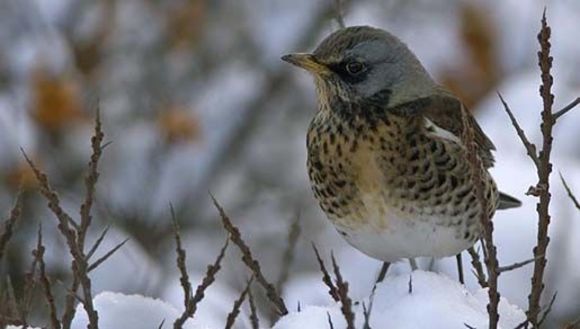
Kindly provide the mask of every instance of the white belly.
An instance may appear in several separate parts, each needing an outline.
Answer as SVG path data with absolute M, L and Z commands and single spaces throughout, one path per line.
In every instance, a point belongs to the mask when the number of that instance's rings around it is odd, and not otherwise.
M 456 226 L 438 225 L 434 223 L 447 222 L 438 218 L 434 218 L 421 221 L 404 218 L 389 218 L 388 224 L 381 228 L 368 224 L 359 225 L 355 228 L 337 227 L 348 243 L 371 257 L 388 262 L 394 262 L 404 258 L 427 257 L 445 257 L 455 255 L 473 245 L 473 242 L 463 238 Z M 384 222 L 384 217 L 376 220 L 369 218 L 370 223 Z

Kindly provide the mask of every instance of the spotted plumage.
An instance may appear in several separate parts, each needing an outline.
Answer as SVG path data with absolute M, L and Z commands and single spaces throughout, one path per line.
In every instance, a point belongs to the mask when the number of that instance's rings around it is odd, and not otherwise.
M 461 139 L 464 129 L 461 118 L 463 105 L 457 98 L 434 83 L 416 58 L 400 40 L 385 31 L 367 27 L 352 27 L 336 32 L 323 41 L 313 54 L 294 54 L 283 58 L 314 73 L 318 98 L 318 110 L 310 125 L 307 137 L 308 160 L 307 167 L 314 194 L 322 209 L 343 237 L 355 247 L 373 257 L 389 262 L 404 258 L 423 256 L 441 257 L 454 255 L 471 246 L 481 235 L 480 219 L 481 210 L 467 160 L 467 151 Z M 487 212 L 491 217 L 497 208 L 505 208 L 518 205 L 519 201 L 500 193 L 487 169 L 493 165 L 493 144 L 470 115 L 468 122 L 475 134 L 476 151 L 481 159 L 484 195 L 487 200 Z

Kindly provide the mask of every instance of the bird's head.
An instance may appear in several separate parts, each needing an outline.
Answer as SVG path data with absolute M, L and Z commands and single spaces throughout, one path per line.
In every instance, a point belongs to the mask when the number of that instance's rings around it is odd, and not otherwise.
M 312 74 L 315 78 L 319 100 L 327 102 L 338 96 L 342 100 L 351 102 L 362 101 L 380 93 L 391 95 L 387 103 L 392 104 L 401 103 L 411 99 L 428 95 L 432 93 L 436 85 L 416 57 L 403 42 L 391 34 L 383 30 L 366 26 L 356 26 L 342 29 L 335 32 L 322 41 L 313 53 L 296 53 L 283 56 L 283 60 L 306 70 Z

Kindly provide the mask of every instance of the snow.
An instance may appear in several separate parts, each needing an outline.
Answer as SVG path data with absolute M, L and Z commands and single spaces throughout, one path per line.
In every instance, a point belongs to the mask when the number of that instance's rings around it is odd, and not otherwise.
M 180 312 L 173 306 L 163 301 L 138 295 L 124 295 L 119 293 L 105 292 L 98 295 L 94 298 L 94 304 L 99 316 L 99 329 L 116 329 L 120 328 L 129 329 L 156 328 L 165 320 L 164 328 L 171 327 L 173 322 L 180 316 Z M 77 308 L 77 312 L 72 324 L 72 329 L 83 329 L 87 327 L 88 318 L 81 304 Z M 196 324 L 191 320 L 187 320 L 182 328 L 187 329 L 202 329 L 209 328 L 200 324 Z
M 370 319 L 370 326 L 376 328 L 388 327 L 405 329 L 424 328 L 462 328 L 467 324 L 473 327 L 480 328 L 487 327 L 488 316 L 486 308 L 487 302 L 487 292 L 481 289 L 471 293 L 455 280 L 433 272 L 415 271 L 408 275 L 388 275 L 383 283 L 377 286 L 374 304 Z M 328 327 L 329 314 L 336 329 L 345 328 L 345 322 L 341 313 L 339 303 L 328 306 L 303 306 L 301 312 L 294 312 L 283 318 L 272 328 L 277 329 L 303 329 Z M 526 318 L 523 311 L 502 298 L 500 305 L 500 328 L 514 328 Z M 364 321 L 361 303 L 354 307 L 356 326 L 361 328 Z M 365 298 L 364 303 L 369 306 L 369 301 Z M 409 293 L 409 283 L 413 288 Z

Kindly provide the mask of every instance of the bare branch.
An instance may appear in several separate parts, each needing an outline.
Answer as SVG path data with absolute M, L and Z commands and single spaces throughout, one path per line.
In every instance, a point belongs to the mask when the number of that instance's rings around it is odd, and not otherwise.
M 40 224 L 39 225 L 36 250 L 33 251 L 33 254 L 37 260 L 39 265 L 40 273 L 40 279 L 43 289 L 44 294 L 49 308 L 49 316 L 52 329 L 60 329 L 61 327 L 60 321 L 58 319 L 55 301 L 52 292 L 51 284 L 46 272 L 46 267 L 43 256 L 44 256 L 45 248 L 42 243 L 42 228 Z
M 213 264 L 208 265 L 206 272 L 202 281 L 197 287 L 196 290 L 195 295 L 191 295 L 192 288 L 189 279 L 185 265 L 185 252 L 181 247 L 180 236 L 176 233 L 176 241 L 178 245 L 176 249 L 178 256 L 178 265 L 181 275 L 180 281 L 184 291 L 184 302 L 185 308 L 183 314 L 174 323 L 174 329 L 182 328 L 187 318 L 193 318 L 197 308 L 198 303 L 205 297 L 205 290 L 215 281 L 215 277 L 221 268 L 221 264 L 228 246 L 229 239 L 226 239 L 217 256 Z M 178 232 L 177 227 L 176 232 Z
M 500 294 L 498 290 L 498 276 L 499 278 L 497 252 L 493 237 L 493 232 L 494 228 L 491 220 L 492 210 L 490 207 L 489 202 L 485 197 L 485 186 L 482 176 L 484 169 L 480 158 L 476 150 L 476 146 L 473 127 L 469 123 L 468 116 L 466 109 L 462 107 L 462 121 L 465 128 L 462 138 L 463 142 L 467 149 L 467 158 L 472 179 L 475 186 L 475 195 L 480 207 L 480 221 L 483 231 L 482 233 L 483 247 L 485 251 L 485 262 L 488 274 L 488 288 L 489 302 L 487 308 L 489 316 L 489 329 L 498 329 L 499 315 L 498 309 L 500 298 Z
M 186 265 L 186 251 L 182 248 L 179 225 L 176 218 L 174 209 L 172 204 L 170 204 L 171 217 L 174 229 L 174 239 L 176 243 L 177 264 L 180 274 L 180 281 L 182 289 L 184 293 L 184 311 L 180 317 L 174 323 L 174 329 L 182 328 L 188 317 L 192 317 L 195 311 L 191 311 L 190 307 L 192 307 L 191 301 L 192 297 L 192 288 Z
M 70 329 L 72 321 L 76 312 L 75 304 L 76 298 L 76 293 L 80 285 L 80 282 L 78 276 L 73 275 L 73 280 L 71 284 L 70 288 L 67 289 L 67 295 L 65 299 L 65 305 L 61 322 L 63 329 Z
M 346 27 L 344 20 L 343 12 L 342 1 L 340 0 L 334 0 L 335 2 L 336 20 L 339 25 L 340 28 L 342 29 Z
M 275 307 L 280 315 L 284 315 L 288 314 L 288 310 L 283 299 L 276 290 L 275 286 L 266 279 L 262 272 L 258 261 L 254 259 L 250 249 L 241 236 L 239 229 L 235 226 L 214 197 L 214 196 L 210 194 L 211 197 L 215 206 L 219 211 L 223 226 L 229 233 L 230 240 L 239 248 L 242 253 L 242 260 L 250 270 L 251 270 L 257 281 L 266 291 L 266 295 Z
M 540 303 L 541 298 L 544 287 L 544 274 L 547 262 L 546 253 L 549 242 L 548 230 L 550 222 L 550 218 L 549 207 L 551 198 L 549 181 L 552 168 L 550 160 L 553 139 L 552 134 L 552 130 L 555 123 L 555 119 L 552 112 L 554 97 L 551 91 L 553 83 L 553 78 L 550 73 L 553 59 L 550 55 L 550 38 L 551 30 L 546 21 L 546 13 L 544 9 L 543 16 L 541 22 L 542 27 L 538 35 L 538 40 L 540 44 L 540 50 L 538 53 L 538 63 L 540 67 L 542 83 L 539 90 L 543 101 L 543 109 L 541 114 L 542 120 L 541 128 L 542 136 L 542 149 L 539 153 L 539 160 L 536 166 L 537 170 L 538 182 L 535 189 L 539 198 L 536 209 L 538 214 L 538 229 L 536 245 L 533 250 L 535 259 L 534 266 L 533 275 L 531 279 L 531 291 L 528 298 L 528 303 L 527 318 L 529 322 L 534 328 L 538 327 L 538 319 L 541 308 Z
M 20 217 L 22 212 L 22 192 L 20 188 L 17 193 L 15 202 L 8 218 L 4 222 L 2 233 L 0 235 L 0 260 L 1 260 L 5 251 L 6 245 L 7 247 L 8 242 L 12 236 L 14 227 L 17 221 Z
M 479 285 L 483 288 L 489 287 L 488 286 L 488 285 L 481 261 L 480 261 L 479 257 L 479 253 L 472 247 L 471 247 L 467 249 L 467 250 L 472 259 L 471 263 L 473 267 L 474 273 L 478 281 Z
M 88 166 L 88 171 L 85 180 L 86 193 L 85 194 L 85 199 L 80 208 L 80 221 L 81 219 L 80 227 L 78 231 L 78 243 L 80 251 L 84 249 L 84 242 L 88 228 L 92 222 L 91 209 L 94 202 L 95 192 L 95 187 L 99 177 L 98 164 L 102 154 L 102 142 L 104 137 L 100 117 L 100 109 L 97 107 L 95 122 L 94 134 L 91 140 L 92 152 Z
M 87 271 L 89 273 L 95 269 L 99 266 L 116 252 L 127 243 L 130 239 L 128 238 L 118 244 L 103 256 L 96 261 L 92 264 L 88 266 Z
M 540 255 L 542 256 L 532 258 L 521 262 L 517 262 L 507 266 L 500 266 L 498 269 L 499 272 L 506 272 L 521 268 L 522 267 L 524 266 L 532 263 L 541 257 L 543 257 L 543 255 Z
M 546 319 L 550 312 L 551 312 L 552 308 L 557 296 L 557 292 L 555 292 L 552 297 L 546 309 L 543 313 L 538 323 L 538 328 L 540 328 L 543 323 Z
M 313 248 L 323 276 L 322 280 L 329 289 L 329 293 L 332 298 L 337 302 L 340 301 L 340 297 L 339 297 L 337 289 L 332 281 L 331 277 L 314 243 L 311 244 Z
M 566 181 L 561 173 L 559 173 L 562 183 L 569 197 L 570 198 L 577 209 L 580 210 L 580 203 L 573 193 Z
M 226 239 L 218 254 L 214 263 L 208 266 L 204 277 L 201 284 L 196 288 L 196 292 L 191 301 L 192 306 L 190 307 L 193 311 L 192 316 L 196 309 L 196 305 L 204 298 L 204 291 L 215 281 L 215 277 L 221 268 L 221 263 L 224 257 L 230 241 Z
M 526 136 L 524 131 L 523 131 L 508 105 L 505 101 L 501 94 L 498 91 L 498 95 L 503 105 L 506 112 L 510 118 L 511 122 L 515 129 L 526 150 L 528 155 L 533 161 L 537 166 L 539 163 L 539 161 L 537 153 L 536 146 L 528 140 Z
M 331 253 L 332 263 L 334 272 L 337 291 L 341 304 L 341 310 L 346 321 L 347 325 L 347 329 L 355 329 L 354 321 L 355 319 L 355 315 L 352 309 L 352 301 L 348 294 L 348 283 L 343 279 L 341 274 L 340 269 L 333 254 Z
M 279 278 L 276 284 L 277 291 L 281 292 L 284 285 L 287 282 L 289 274 L 289 271 L 294 259 L 295 248 L 298 240 L 301 233 L 300 222 L 300 217 L 297 215 L 294 220 L 289 227 L 287 239 L 288 243 L 287 247 L 282 257 L 281 269 Z
M 577 98 L 569 104 L 560 110 L 553 114 L 554 120 L 558 120 L 558 119 L 569 111 L 576 107 L 579 103 L 580 105 L 580 97 Z
M 252 329 L 258 329 L 260 328 L 259 323 L 259 319 L 257 313 L 257 311 L 253 295 L 251 288 L 248 292 L 248 297 L 250 308 L 250 320 L 252 327 Z
M 383 262 L 383 263 L 374 284 L 373 285 L 369 299 L 369 303 L 368 310 L 363 302 L 363 314 L 365 318 L 363 329 L 371 329 L 369 323 L 374 303 L 374 299 L 376 294 L 376 291 L 378 284 L 383 282 L 385 278 L 391 263 L 387 262 Z
M 334 325 L 333 324 L 332 319 L 329 312 L 327 312 L 327 316 L 329 327 L 330 329 L 334 329 Z
M 63 210 L 60 205 L 60 200 L 57 193 L 52 188 L 49 183 L 47 175 L 40 171 L 33 162 L 21 147 L 21 151 L 27 162 L 33 171 L 39 183 L 41 193 L 48 202 L 48 207 L 58 219 L 59 223 L 58 227 L 62 234 L 69 237 L 67 239 L 67 244 L 69 244 L 69 248 L 76 250 L 76 235 L 74 231 L 70 229 L 69 224 L 73 226 L 76 230 L 80 227 L 78 225 L 70 216 L 70 215 Z M 70 244 L 69 239 L 72 239 L 73 244 Z
M 89 259 L 90 261 L 90 259 L 96 251 L 102 242 L 108 232 L 110 228 L 110 226 L 107 226 L 102 232 L 93 245 L 89 251 L 86 256 L 88 262 Z
M 232 311 L 228 314 L 226 322 L 225 329 L 231 329 L 235 323 L 235 322 L 240 311 L 241 306 L 245 299 L 250 289 L 252 281 L 253 281 L 253 276 L 248 282 L 245 289 L 242 292 L 238 299 L 234 302 Z

